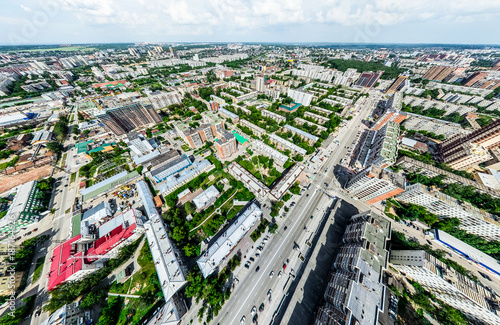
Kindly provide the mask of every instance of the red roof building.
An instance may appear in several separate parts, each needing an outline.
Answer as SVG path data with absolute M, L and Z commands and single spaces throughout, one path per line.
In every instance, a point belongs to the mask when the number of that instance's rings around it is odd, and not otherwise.
M 135 241 L 144 231 L 141 215 L 137 215 L 135 210 L 130 209 L 112 218 L 100 218 L 102 219 L 89 218 L 82 220 L 81 225 L 80 234 L 55 247 L 52 253 L 50 270 L 49 274 L 48 288 L 50 292 L 57 286 L 62 283 L 79 279 L 96 270 L 104 266 L 104 261 L 117 254 L 120 248 Z

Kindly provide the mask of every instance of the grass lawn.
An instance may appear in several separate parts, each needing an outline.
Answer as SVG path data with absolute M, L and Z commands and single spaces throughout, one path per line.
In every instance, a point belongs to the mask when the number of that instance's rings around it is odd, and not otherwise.
M 76 172 L 74 173 L 72 173 L 70 177 L 70 183 L 73 183 L 76 179 Z
M 130 298 L 122 309 L 117 323 L 118 325 L 131 324 L 137 324 L 141 322 L 142 317 L 148 313 L 154 306 L 157 301 L 163 297 L 162 293 L 152 257 L 146 240 L 142 247 L 138 258 L 138 262 L 141 267 L 132 277 L 122 284 L 114 282 L 110 290 L 111 293 L 140 295 L 142 298 Z M 139 289 L 132 293 L 134 287 Z
M 32 281 L 33 283 L 37 281 L 40 277 L 42 272 L 45 259 L 45 256 L 41 256 L 43 257 L 38 258 L 36 262 L 36 266 L 35 270 L 33 274 L 33 279 Z

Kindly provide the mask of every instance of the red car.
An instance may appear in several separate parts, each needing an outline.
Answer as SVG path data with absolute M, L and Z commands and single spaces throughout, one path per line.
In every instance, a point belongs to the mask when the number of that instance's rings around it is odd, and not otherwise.
M 283 269 L 286 269 L 287 264 L 285 262 L 283 265 Z

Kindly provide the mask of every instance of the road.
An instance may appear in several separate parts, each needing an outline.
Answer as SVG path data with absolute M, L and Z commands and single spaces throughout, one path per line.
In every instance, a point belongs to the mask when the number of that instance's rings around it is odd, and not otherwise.
M 296 207 L 291 210 L 285 220 L 278 220 L 280 227 L 278 233 L 272 237 L 259 258 L 252 265 L 249 272 L 239 279 L 239 283 L 234 290 L 231 297 L 218 314 L 213 320 L 211 324 L 237 324 L 245 315 L 247 324 L 252 322 L 251 310 L 253 306 L 259 307 L 263 301 L 266 306 L 265 311 L 259 314 L 259 323 L 269 324 L 276 309 L 285 292 L 283 288 L 290 275 L 291 269 L 297 270 L 301 261 L 298 257 L 299 252 L 293 250 L 294 242 L 304 243 L 304 238 L 311 235 L 310 231 L 315 231 L 313 225 L 319 225 L 318 221 L 325 212 L 324 205 L 330 205 L 334 201 L 325 194 L 325 184 L 334 184 L 335 180 L 333 169 L 345 155 L 348 150 L 344 148 L 350 145 L 355 137 L 362 120 L 373 111 L 367 107 L 353 117 L 339 133 L 343 135 L 338 145 L 333 142 L 323 151 L 327 153 L 332 152 L 313 179 L 311 188 L 303 193 L 297 202 Z M 283 269 L 283 265 L 288 258 L 290 260 L 281 278 L 276 278 L 279 271 Z M 269 289 L 273 290 L 270 303 L 267 296 Z M 274 270 L 274 277 L 270 278 L 270 272 Z M 283 230 L 285 225 L 288 230 Z M 356 110 L 360 110 L 361 104 Z M 260 270 L 256 271 L 258 265 Z M 254 246 L 258 246 L 259 242 Z
M 74 170 L 68 170 L 68 172 L 62 171 L 55 169 L 54 178 L 61 178 L 60 185 L 56 185 L 54 189 L 53 206 L 56 210 L 52 218 L 48 216 L 41 220 L 39 227 L 39 233 L 48 231 L 52 238 L 44 244 L 46 248 L 45 252 L 47 256 L 40 279 L 35 283 L 27 287 L 26 291 L 30 292 L 35 291 L 37 295 L 35 302 L 35 308 L 41 307 L 49 298 L 47 289 L 48 281 L 47 275 L 50 269 L 50 258 L 52 250 L 61 242 L 70 237 L 70 227 L 72 212 L 64 213 L 71 208 L 78 191 L 78 174 L 75 181 L 71 183 L 70 173 Z M 32 317 L 30 325 L 38 325 L 49 316 L 49 312 L 44 312 L 38 317 Z M 71 166 L 70 162 L 72 158 L 71 149 L 67 151 L 66 163 L 61 166 Z M 74 142 L 70 134 L 65 142 L 65 146 L 71 146 Z M 75 108 L 71 114 L 75 114 L 74 121 L 78 121 Z

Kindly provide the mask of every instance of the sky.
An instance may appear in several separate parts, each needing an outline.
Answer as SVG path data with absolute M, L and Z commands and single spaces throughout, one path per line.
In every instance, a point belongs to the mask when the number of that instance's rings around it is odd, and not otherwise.
M 0 0 L 0 44 L 6 45 L 19 44 L 64 44 L 142 42 L 305 42 L 358 43 L 436 43 L 459 44 L 500 44 L 500 35 L 498 25 L 500 18 L 500 0 L 273 0 L 46 0 Z

